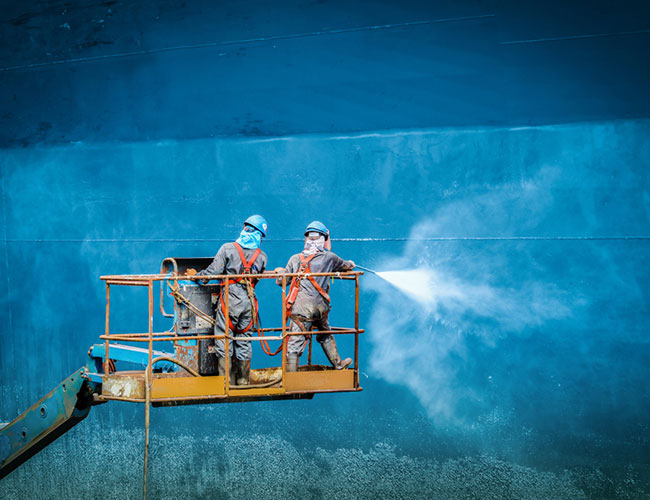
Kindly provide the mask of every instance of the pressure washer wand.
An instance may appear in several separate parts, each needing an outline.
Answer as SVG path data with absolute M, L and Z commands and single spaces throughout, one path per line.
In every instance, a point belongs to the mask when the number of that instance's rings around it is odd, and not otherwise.
M 357 268 L 370 273 L 377 275 L 377 272 L 368 268 L 358 265 L 355 264 L 355 268 Z

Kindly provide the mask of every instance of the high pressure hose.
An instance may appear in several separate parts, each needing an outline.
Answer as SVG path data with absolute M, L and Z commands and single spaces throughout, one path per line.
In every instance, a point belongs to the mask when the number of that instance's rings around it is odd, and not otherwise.
M 368 268 L 358 265 L 355 264 L 355 268 L 357 268 L 362 270 L 376 275 L 377 273 L 377 272 Z

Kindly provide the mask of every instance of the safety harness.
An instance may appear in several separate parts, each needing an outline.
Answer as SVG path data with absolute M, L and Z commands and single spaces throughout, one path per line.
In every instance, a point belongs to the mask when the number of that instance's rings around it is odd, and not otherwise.
M 241 334 L 247 332 L 251 327 L 255 327 L 259 336 L 264 337 L 260 321 L 258 304 L 254 289 L 256 284 L 249 278 L 243 277 L 237 279 L 229 280 L 229 284 L 239 283 L 243 280 L 246 285 L 248 295 L 251 303 L 252 315 L 251 322 L 242 330 L 235 329 L 229 317 L 227 318 L 230 329 L 237 334 Z M 238 252 L 244 267 L 242 274 L 251 274 L 251 269 L 261 251 L 259 248 L 255 251 L 251 258 L 250 262 L 247 261 L 240 245 L 236 242 L 233 243 Z M 275 352 L 272 352 L 266 340 L 261 340 L 261 345 L 264 352 L 268 355 L 273 356 L 278 354 L 282 349 L 282 343 Z M 223 300 L 220 299 L 221 306 L 224 317 L 226 317 Z
M 316 253 L 306 257 L 302 252 L 299 256 L 301 262 L 298 271 L 298 275 L 293 278 L 291 282 L 286 305 L 287 315 L 291 317 L 291 312 L 299 291 L 301 282 L 305 273 L 311 273 L 310 264 L 311 260 L 320 254 Z M 305 276 L 309 281 L 322 296 L 329 305 L 330 302 L 330 296 L 316 281 L 313 276 Z
M 219 303 L 224 316 L 228 320 L 229 329 L 236 334 L 242 334 L 255 327 L 260 337 L 264 336 L 261 325 L 257 300 L 254 289 L 256 284 L 250 277 L 242 277 L 234 279 L 227 279 L 229 285 L 240 283 L 243 281 L 246 285 L 248 295 L 251 303 L 252 315 L 251 321 L 244 329 L 240 330 L 235 329 L 229 316 L 226 316 L 223 296 L 224 282 L 221 283 L 219 295 Z M 180 293 L 180 288 L 178 284 L 173 285 L 168 281 L 170 293 L 179 303 L 184 305 L 197 316 L 215 326 L 216 322 L 214 318 L 206 314 L 193 304 L 185 297 Z M 257 259 L 261 252 L 260 247 L 252 254 L 250 262 L 246 260 L 242 247 L 235 241 L 234 245 L 240 257 L 243 267 L 243 272 L 240 274 L 251 274 L 252 267 Z M 271 352 L 270 348 L 266 340 L 261 341 L 263 351 L 268 355 L 274 356 L 282 350 L 282 343 L 275 352 Z
M 320 254 L 318 252 L 307 257 L 302 252 L 299 256 L 301 262 L 298 271 L 298 276 L 296 276 L 292 279 L 286 303 L 286 308 L 287 316 L 292 320 L 304 331 L 306 331 L 306 327 L 303 321 L 304 319 L 292 314 L 292 308 L 299 291 L 302 278 L 305 273 L 311 273 L 310 263 L 313 258 Z M 307 276 L 307 278 L 314 287 L 321 295 L 329 305 L 330 302 L 330 296 L 317 282 L 312 276 Z M 308 334 L 310 348 L 311 350 L 312 335 Z
M 259 337 L 263 337 L 259 315 L 258 304 L 254 289 L 256 284 L 250 277 L 243 276 L 227 280 L 229 285 L 245 283 L 252 310 L 252 318 L 248 325 L 241 330 L 235 329 L 230 317 L 226 314 L 223 293 L 225 281 L 221 285 L 219 295 L 219 302 L 224 317 L 228 322 L 229 329 L 236 334 L 244 334 L 253 327 L 257 329 Z M 304 274 L 311 274 L 310 261 L 320 253 L 313 254 L 307 257 L 299 253 L 300 263 L 297 275 L 292 278 L 286 303 L 287 316 L 294 321 L 304 330 L 304 326 L 301 320 L 292 314 L 292 308 L 297 297 Z M 216 321 L 195 306 L 180 293 L 178 285 L 174 286 L 168 283 L 171 290 L 171 294 L 175 299 L 189 308 L 195 314 L 215 325 Z M 252 274 L 252 268 L 262 250 L 258 247 L 248 262 L 241 246 L 236 242 L 232 243 L 239 254 L 243 267 L 242 275 Z M 317 283 L 313 276 L 305 276 L 329 305 L 331 296 Z M 264 352 L 268 355 L 274 356 L 282 350 L 283 342 L 275 352 L 271 352 L 267 342 L 263 339 L 261 342 Z
M 251 278 L 245 277 L 241 277 L 227 280 L 229 285 L 237 284 L 243 281 L 246 285 L 247 291 L 251 302 L 252 312 L 252 317 L 250 323 L 242 330 L 235 329 L 230 318 L 226 313 L 225 309 L 225 305 L 222 297 L 224 288 L 222 283 L 219 300 L 222 312 L 228 323 L 230 330 L 238 334 L 246 333 L 257 321 L 258 311 L 258 305 L 254 290 L 255 286 Z M 242 247 L 236 241 L 233 244 L 239 254 L 243 267 L 242 275 L 251 274 L 251 269 L 261 252 L 261 248 L 257 248 L 251 257 L 250 261 L 246 260 Z

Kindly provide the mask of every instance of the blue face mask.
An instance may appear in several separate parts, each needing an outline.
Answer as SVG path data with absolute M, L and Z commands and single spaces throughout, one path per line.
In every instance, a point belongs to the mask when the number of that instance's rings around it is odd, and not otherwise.
M 262 236 L 258 230 L 254 230 L 250 231 L 245 229 L 241 231 L 239 238 L 236 241 L 241 247 L 249 249 L 255 249 L 260 248 Z

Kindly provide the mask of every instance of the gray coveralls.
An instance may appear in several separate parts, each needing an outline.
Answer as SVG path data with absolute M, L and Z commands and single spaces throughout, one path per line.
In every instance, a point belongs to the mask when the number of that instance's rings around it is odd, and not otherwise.
M 242 330 L 250 324 L 252 319 L 252 309 L 245 282 L 229 285 L 229 314 L 233 327 L 237 330 Z M 243 273 L 243 264 L 238 252 L 233 243 L 227 243 L 222 245 L 212 262 L 206 269 L 199 272 L 195 276 L 208 275 L 226 275 Z M 250 341 L 231 341 L 229 343 L 229 357 L 232 357 L 234 348 L 235 358 L 242 361 L 251 359 L 252 353 Z M 215 335 L 225 335 L 225 318 L 221 303 L 217 304 L 216 324 L 214 328 Z M 267 261 L 267 255 L 262 250 L 250 269 L 252 274 L 263 274 Z M 225 357 L 225 340 L 216 340 L 215 345 L 217 357 Z M 251 337 L 252 328 L 244 333 L 230 332 L 230 336 L 243 337 Z M 244 257 L 249 261 L 256 250 L 243 248 Z
M 291 320 L 289 328 L 290 333 L 304 330 L 309 330 L 313 324 L 317 330 L 330 330 L 328 319 L 330 304 L 307 278 L 303 278 L 300 283 L 299 291 L 291 311 Z M 352 263 L 342 259 L 332 252 L 328 251 L 321 251 L 308 263 L 312 273 L 349 271 L 353 269 Z M 300 355 L 304 350 L 306 343 L 306 335 L 293 335 L 288 338 L 287 347 L 287 353 Z M 287 273 L 298 273 L 301 263 L 299 253 L 291 257 L 285 269 Z M 314 279 L 325 292 L 329 294 L 330 277 L 314 277 Z M 333 336 L 329 334 L 318 334 L 315 339 L 321 344 Z M 303 329 L 293 318 L 302 323 Z

